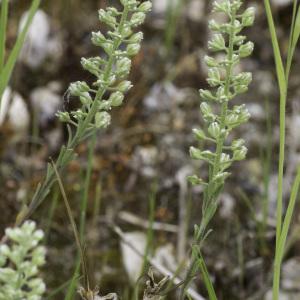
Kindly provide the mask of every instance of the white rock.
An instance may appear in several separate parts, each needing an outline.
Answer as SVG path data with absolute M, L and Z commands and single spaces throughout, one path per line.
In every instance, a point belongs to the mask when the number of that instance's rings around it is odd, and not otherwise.
M 220 208 L 219 212 L 221 217 L 225 219 L 228 219 L 233 216 L 234 209 L 235 207 L 235 200 L 230 194 L 226 193 L 225 193 L 221 196 L 220 201 Z
M 265 120 L 266 116 L 265 110 L 264 109 L 262 105 L 257 103 L 248 103 L 247 106 L 247 108 L 251 116 L 251 119 L 257 121 L 261 121 Z
M 292 3 L 294 1 L 292 0 L 273 0 L 270 2 L 276 6 L 281 7 L 286 6 Z
M 26 39 L 19 58 L 20 60 L 33 69 L 39 67 L 49 55 L 55 57 L 60 56 L 62 48 L 61 41 L 57 36 L 51 38 L 50 31 L 51 31 L 50 22 L 49 18 L 45 12 L 41 10 L 38 10 L 35 15 L 28 31 Z M 19 32 L 24 28 L 28 14 L 26 11 L 21 18 L 19 28 Z
M 187 14 L 188 18 L 195 22 L 198 22 L 202 20 L 204 16 L 205 10 L 205 1 L 193 0 L 187 4 Z
M 166 245 L 159 247 L 155 252 L 155 254 L 154 259 L 160 264 L 172 271 L 176 271 L 176 270 L 178 266 L 175 258 L 174 251 L 175 253 L 174 248 L 172 244 L 166 244 Z
M 298 293 L 292 293 L 294 292 L 289 293 L 282 291 L 280 291 L 279 294 L 279 299 L 282 300 L 299 300 L 300 298 L 300 294 Z M 264 300 L 273 300 L 272 291 L 271 289 L 270 291 L 268 291 L 266 295 Z
M 123 261 L 124 266 L 127 273 L 131 282 L 135 283 L 139 277 L 141 273 L 143 265 L 143 260 L 144 262 L 143 256 L 138 255 L 127 243 L 121 242 L 121 249 Z M 146 235 L 142 232 L 129 232 L 124 234 L 124 239 L 131 245 L 141 253 L 144 254 L 145 252 L 147 240 Z
M 144 100 L 144 104 L 149 110 L 154 111 L 169 110 L 173 107 L 172 106 L 177 104 L 182 103 L 186 96 L 186 92 L 182 89 L 177 88 L 175 85 L 169 82 L 167 82 L 163 83 L 155 84 L 151 89 L 149 93 L 145 98 Z
M 14 131 L 18 132 L 27 130 L 29 126 L 30 118 L 26 103 L 25 102 L 21 95 L 17 93 L 13 93 L 11 104 L 8 111 L 8 120 L 10 125 L 13 129 Z
M 45 87 L 41 87 L 37 88 L 31 93 L 30 98 L 31 103 L 38 115 L 39 124 L 43 126 L 44 125 L 46 125 L 48 121 L 54 118 L 56 113 L 59 109 L 61 105 L 62 101 L 61 97 L 57 92 L 57 87 L 53 84 L 55 83 L 50 83 Z
M 152 3 L 153 4 L 152 11 L 155 14 L 165 14 L 167 10 L 168 6 L 168 0 L 153 0 Z
M 9 109 L 9 105 L 11 97 L 11 92 L 12 92 L 10 87 L 7 87 L 4 92 L 1 100 L 0 113 L 0 126 L 3 125 L 4 122 L 7 115 L 8 109 Z
M 292 258 L 285 262 L 282 267 L 282 288 L 285 290 L 295 291 L 300 290 L 299 284 L 300 280 L 300 259 L 299 257 L 297 258 Z
M 133 168 L 134 169 L 142 174 L 143 176 L 151 178 L 156 176 L 156 166 L 158 159 L 158 151 L 156 147 L 144 147 L 140 146 L 136 148 L 132 157 L 131 164 Z

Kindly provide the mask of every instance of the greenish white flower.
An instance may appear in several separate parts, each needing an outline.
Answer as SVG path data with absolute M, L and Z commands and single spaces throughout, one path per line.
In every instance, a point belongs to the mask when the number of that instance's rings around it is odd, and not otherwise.
M 39 245 L 44 236 L 43 231 L 36 229 L 35 223 L 31 221 L 27 221 L 20 227 L 6 229 L 5 233 L 9 240 L 9 244 L 0 245 L 0 300 L 14 300 L 33 299 L 40 300 L 46 289 L 45 284 L 41 278 L 37 277 L 41 268 L 45 263 L 45 248 Z

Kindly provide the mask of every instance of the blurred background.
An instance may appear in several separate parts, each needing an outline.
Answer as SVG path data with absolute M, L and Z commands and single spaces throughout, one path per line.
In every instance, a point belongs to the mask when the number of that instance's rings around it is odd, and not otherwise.
M 86 252 L 93 285 L 100 285 L 102 295 L 114 291 L 124 299 L 132 299 L 134 282 L 139 268 L 143 266 L 143 259 L 131 253 L 111 229 L 111 224 L 117 224 L 138 249 L 145 250 L 147 238 L 147 221 L 152 214 L 156 224 L 149 253 L 154 255 L 161 264 L 175 273 L 181 262 L 189 257 L 194 224 L 201 219 L 201 188 L 188 186 L 186 178 L 189 174 L 206 174 L 206 166 L 190 160 L 188 148 L 196 143 L 191 129 L 202 127 L 198 89 L 206 87 L 207 70 L 203 61 L 210 35 L 207 26 L 213 1 L 203 0 L 153 0 L 153 8 L 143 28 L 144 38 L 141 51 L 134 59 L 130 79 L 134 85 L 122 107 L 114 110 L 111 127 L 97 135 L 95 152 L 92 157 L 92 171 L 88 194 L 88 209 L 86 235 Z M 109 5 L 119 6 L 119 1 L 83 0 L 44 0 L 34 19 L 25 44 L 2 102 L 0 113 L 0 231 L 2 236 L 5 227 L 13 224 L 20 207 L 29 202 L 38 183 L 43 177 L 49 157 L 55 158 L 67 136 L 66 128 L 54 117 L 57 110 L 68 110 L 77 106 L 77 100 L 66 93 L 70 81 L 87 80 L 90 75 L 81 69 L 80 58 L 102 54 L 90 43 L 91 31 L 101 30 L 96 11 Z M 252 115 L 250 122 L 235 132 L 236 137 L 245 139 L 249 151 L 247 160 L 234 165 L 231 176 L 221 197 L 219 210 L 212 226 L 213 230 L 204 249 L 204 254 L 220 299 L 262 299 L 268 292 L 275 232 L 274 221 L 277 185 L 276 169 L 279 132 L 278 95 L 272 49 L 262 1 L 247 1 L 246 5 L 256 6 L 256 23 L 245 33 L 255 44 L 254 55 L 242 61 L 241 70 L 253 72 L 253 82 L 248 93 L 235 103 L 246 103 Z M 33 217 L 46 233 L 47 263 L 42 273 L 50 292 L 72 279 L 77 260 L 77 251 L 72 232 L 58 188 L 56 187 Z M 295 169 L 300 160 L 300 78 L 299 73 L 300 51 L 297 50 L 292 72 L 288 105 L 288 130 L 285 193 L 287 197 Z M 88 142 L 78 146 L 78 157 L 69 166 L 63 177 L 64 183 L 75 219 L 79 220 L 88 160 Z M 300 269 L 299 241 L 300 223 L 297 209 L 283 273 L 283 295 L 300 299 L 299 289 Z M 287 49 L 292 9 L 292 0 L 272 0 L 282 49 Z M 10 8 L 7 49 L 11 49 L 30 1 L 11 0 Z M 200 279 L 193 288 L 205 296 L 205 289 Z M 65 288 L 52 299 L 63 299 Z

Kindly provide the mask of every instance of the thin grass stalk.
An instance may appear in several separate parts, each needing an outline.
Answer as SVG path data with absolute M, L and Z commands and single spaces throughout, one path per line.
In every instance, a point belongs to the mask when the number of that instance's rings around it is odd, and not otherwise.
M 88 277 L 87 265 L 83 246 L 81 242 L 79 232 L 75 221 L 72 212 L 63 184 L 61 178 L 55 165 L 54 162 L 52 164 L 59 186 L 64 202 L 67 212 L 68 217 L 72 227 L 73 232 L 77 247 L 79 251 L 80 257 L 81 268 L 84 280 L 84 283 L 86 290 L 90 290 L 89 278 Z
M 4 65 L 5 58 L 6 42 L 6 31 L 7 27 L 8 11 L 8 7 L 9 1 L 7 0 L 2 0 L 1 7 L 0 27 L 0 72 L 1 72 Z
M 290 37 L 287 61 L 286 69 L 284 70 L 282 59 L 272 13 L 270 4 L 268 0 L 264 0 L 265 8 L 269 26 L 273 48 L 277 74 L 280 96 L 280 138 L 279 153 L 278 176 L 278 187 L 276 221 L 276 243 L 274 267 L 273 286 L 273 300 L 279 300 L 280 279 L 280 275 L 282 259 L 282 233 L 283 228 L 282 224 L 283 204 L 283 181 L 284 171 L 285 149 L 286 127 L 286 107 L 288 84 L 290 70 L 295 48 L 299 38 L 300 28 L 297 24 L 298 22 L 299 11 L 296 17 L 297 1 L 294 1 L 293 10 L 293 14 Z
M 264 0 L 265 8 L 269 26 L 273 48 L 278 82 L 280 95 L 280 137 L 279 154 L 278 177 L 277 207 L 276 214 L 276 251 L 279 244 L 279 239 L 281 232 L 282 224 L 283 202 L 283 180 L 284 172 L 285 150 L 285 142 L 286 120 L 285 122 L 286 110 L 287 88 L 286 82 L 285 73 L 280 50 L 278 41 L 274 22 L 270 4 L 269 0 Z
M 18 36 L 14 46 L 9 56 L 7 61 L 1 71 L 0 76 L 0 105 L 1 103 L 1 99 L 5 89 L 6 88 L 11 76 L 14 67 L 25 40 L 26 36 L 27 33 L 32 22 L 34 16 L 40 5 L 41 1 L 42 0 L 33 0 L 28 13 L 28 16 L 23 29 L 19 35 Z
M 203 257 L 201 251 L 199 251 L 198 254 L 199 256 L 198 261 L 198 265 L 202 275 L 204 283 L 206 287 L 209 297 L 210 300 L 217 300 L 217 298 L 212 282 L 208 271 Z
M 81 198 L 80 209 L 80 216 L 79 235 L 82 246 L 84 244 L 85 228 L 86 218 L 86 214 L 88 202 L 88 197 L 90 185 L 92 168 L 93 164 L 93 158 L 97 139 L 97 135 L 96 131 L 95 131 L 89 144 L 88 151 L 88 161 L 87 168 L 85 176 L 85 181 L 84 185 L 83 194 Z M 76 291 L 78 283 L 78 278 L 80 270 L 80 248 L 78 251 L 73 277 L 68 288 L 67 293 L 64 300 L 72 300 Z
M 80 238 L 81 242 L 83 243 L 85 228 L 86 218 L 86 214 L 88 203 L 88 199 L 89 191 L 91 183 L 91 177 L 93 166 L 93 160 L 95 149 L 97 138 L 97 132 L 95 131 L 90 141 L 88 149 L 88 159 L 87 168 L 85 176 L 85 180 L 83 194 L 80 211 L 80 228 L 79 226 Z
M 71 283 L 72 279 L 71 277 L 71 279 L 64 283 L 60 285 L 60 286 L 56 288 L 50 293 L 49 294 L 45 299 L 46 300 L 50 300 L 57 296 L 57 294 L 59 294 L 61 292 Z
M 102 184 L 100 180 L 99 183 L 96 185 L 95 196 L 93 211 L 93 226 L 95 227 L 97 223 L 97 219 L 100 213 L 101 208 L 102 196 Z
M 292 63 L 295 51 L 296 45 L 298 41 L 300 33 L 300 13 L 298 5 L 298 0 L 294 0 L 293 3 L 293 10 L 291 27 L 290 34 L 288 52 L 286 66 L 286 78 L 287 82 L 289 81 L 289 77 Z

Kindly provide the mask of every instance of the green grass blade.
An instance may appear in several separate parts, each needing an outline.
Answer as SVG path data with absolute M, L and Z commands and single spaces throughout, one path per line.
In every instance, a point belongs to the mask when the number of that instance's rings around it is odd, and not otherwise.
M 296 177 L 293 184 L 291 193 L 287 210 L 284 220 L 282 230 L 281 237 L 280 235 L 279 253 L 280 259 L 282 259 L 284 252 L 285 245 L 292 218 L 295 207 L 297 197 L 299 189 L 300 181 L 300 168 L 299 166 Z
M 298 30 L 300 30 L 300 24 L 298 20 L 300 18 L 299 15 L 299 9 L 297 15 L 298 0 L 294 0 L 293 3 L 293 10 L 291 27 L 290 34 L 289 42 L 287 59 L 286 68 L 286 78 L 288 82 L 290 71 L 295 49 L 294 44 L 295 46 L 294 41 L 296 41 L 296 45 L 299 37 L 297 38 L 297 27 L 298 27 Z M 297 26 L 296 27 L 297 22 L 299 23 L 298 26 Z
M 53 290 L 45 299 L 45 300 L 49 300 L 55 298 L 53 297 L 58 295 L 57 294 L 64 290 L 71 282 L 73 279 L 72 277 L 71 279 L 61 285 Z M 81 277 L 76 278 L 78 279 Z
M 41 0 L 33 0 L 29 10 L 28 16 L 24 27 L 20 34 L 19 34 L 15 44 L 13 48 L 3 69 L 0 74 L 0 99 L 1 99 L 4 91 L 9 81 L 14 67 L 25 40 L 26 35 L 30 26 L 34 16 L 41 2 Z
M 8 16 L 8 5 L 9 1 L 7 0 L 2 0 L 1 7 L 0 26 L 0 72 L 1 72 L 4 65 L 5 55 L 6 37 L 7 22 Z
M 274 54 L 277 75 L 280 92 L 282 92 L 286 91 L 286 83 L 284 67 L 280 49 L 273 17 L 271 8 L 269 0 L 264 0 L 265 8 L 266 13 L 269 27 Z
M 204 260 L 202 256 L 201 251 L 197 251 L 199 256 L 198 263 L 199 268 L 202 274 L 203 279 L 208 293 L 209 297 L 210 300 L 217 300 L 217 297 L 212 283 Z
M 79 234 L 76 223 L 72 214 L 72 212 L 65 190 L 62 181 L 55 164 L 52 161 L 52 166 L 55 173 L 56 178 L 58 182 L 59 186 L 64 202 L 67 212 L 68 217 L 74 234 L 75 240 L 80 256 L 81 267 L 85 284 L 85 289 L 89 291 L 89 281 L 87 269 L 87 265 L 85 257 L 85 252 L 81 242 Z
M 278 249 L 276 249 L 275 261 L 274 265 L 273 288 L 273 299 L 275 300 L 279 300 L 280 277 L 281 265 L 285 247 L 287 237 L 295 206 L 295 204 L 298 193 L 300 182 L 300 168 L 299 166 L 297 173 L 296 179 L 294 181 L 292 189 L 288 207 L 286 215 L 284 219 L 281 235 L 280 234 Z
M 286 123 L 285 119 L 286 111 L 287 85 L 285 75 L 284 67 L 280 50 L 277 36 L 272 13 L 270 4 L 269 0 L 264 0 L 265 8 L 268 21 L 272 44 L 273 48 L 278 82 L 280 94 L 280 139 L 279 154 L 278 177 L 278 185 L 277 208 L 276 235 L 276 250 L 279 243 L 279 238 L 281 233 L 282 225 L 282 221 L 283 181 L 285 150 L 285 131 Z

